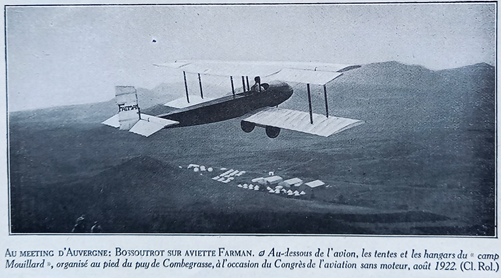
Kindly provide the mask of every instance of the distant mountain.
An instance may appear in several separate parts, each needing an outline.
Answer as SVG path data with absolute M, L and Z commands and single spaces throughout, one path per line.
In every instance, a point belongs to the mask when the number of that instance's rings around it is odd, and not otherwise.
M 9 112 L 9 121 L 22 125 L 25 123 L 33 124 L 38 122 L 41 126 L 54 125 L 60 127 L 77 124 L 77 123 L 81 125 L 99 123 L 114 115 L 117 111 L 115 100 L 109 100 L 111 101 L 86 104 L 62 106 L 49 108 L 21 111 Z
M 389 62 L 375 63 L 364 65 L 360 68 L 346 72 L 339 78 L 335 81 L 331 83 L 333 85 L 338 83 L 359 84 L 375 86 L 385 86 L 395 88 L 413 88 L 419 86 L 425 86 L 437 82 L 437 76 L 434 75 L 432 71 L 424 67 L 416 65 L 407 65 L 394 61 Z
M 364 89 L 385 89 L 387 93 L 395 92 L 395 90 L 416 90 L 424 94 L 431 93 L 436 90 L 445 89 L 451 89 L 472 90 L 489 86 L 491 89 L 495 81 L 495 68 L 487 64 L 483 63 L 458 68 L 434 71 L 425 68 L 421 66 L 407 65 L 396 62 L 385 62 L 365 65 L 360 68 L 346 72 L 341 76 L 327 85 L 331 92 L 335 94 L 337 91 L 351 89 L 357 91 Z M 380 95 L 375 97 L 390 97 L 395 95 L 391 94 L 389 95 Z

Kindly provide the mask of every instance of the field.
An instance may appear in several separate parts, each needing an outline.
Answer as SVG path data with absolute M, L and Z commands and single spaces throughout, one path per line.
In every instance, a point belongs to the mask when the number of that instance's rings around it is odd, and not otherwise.
M 327 138 L 283 130 L 277 139 L 269 139 L 260 127 L 248 134 L 241 131 L 239 119 L 201 126 L 168 129 L 146 138 L 104 126 L 99 123 L 114 114 L 117 105 L 111 102 L 9 113 L 11 233 L 69 233 L 78 217 L 84 213 L 89 224 L 98 220 L 106 233 L 232 233 L 291 234 L 468 235 L 491 236 L 495 234 L 495 68 L 485 64 L 441 71 L 431 71 L 421 67 L 389 62 L 367 65 L 349 72 L 328 86 L 330 114 L 364 120 L 365 124 Z M 191 163 L 244 170 L 256 176 L 267 175 L 270 170 L 286 178 L 299 177 L 305 180 L 321 179 L 330 186 L 309 199 L 295 199 L 244 190 L 233 185 L 225 185 L 212 180 L 209 175 L 198 175 L 184 168 Z M 182 84 L 163 84 L 153 90 L 141 89 L 139 97 L 141 107 L 149 106 L 164 97 L 169 101 L 178 91 L 182 94 Z M 294 85 L 295 93 L 282 107 L 307 111 L 306 93 L 303 85 Z M 314 112 L 323 113 L 321 88 L 314 88 Z

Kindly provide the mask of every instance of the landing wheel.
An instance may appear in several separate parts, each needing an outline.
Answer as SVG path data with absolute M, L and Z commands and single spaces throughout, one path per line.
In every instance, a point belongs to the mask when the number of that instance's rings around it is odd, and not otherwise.
M 255 124 L 250 122 L 245 121 L 241 121 L 241 128 L 244 132 L 249 133 L 254 130 L 255 126 Z
M 270 126 L 266 126 L 266 133 L 269 138 L 275 138 L 279 135 L 280 131 L 280 128 Z

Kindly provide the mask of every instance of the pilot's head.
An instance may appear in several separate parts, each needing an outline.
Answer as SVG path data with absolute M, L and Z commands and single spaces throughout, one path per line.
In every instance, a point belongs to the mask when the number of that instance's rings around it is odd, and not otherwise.
M 260 83 L 261 81 L 260 82 L 260 77 L 258 76 L 257 75 L 254 79 L 256 83 Z

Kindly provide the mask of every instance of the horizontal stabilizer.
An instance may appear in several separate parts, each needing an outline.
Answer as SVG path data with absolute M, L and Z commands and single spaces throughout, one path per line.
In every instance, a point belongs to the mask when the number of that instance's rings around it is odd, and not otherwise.
M 154 133 L 164 128 L 165 127 L 174 125 L 179 124 L 179 122 L 165 119 L 143 114 L 141 114 L 141 118 L 129 131 L 143 136 L 148 137 Z
M 141 118 L 128 130 L 131 132 L 148 137 L 154 133 L 164 128 L 165 127 L 175 125 L 180 122 L 165 119 L 157 117 L 144 114 L 141 114 Z M 103 122 L 103 124 L 117 128 L 121 127 L 120 126 L 119 119 L 119 115 L 117 114 Z
M 119 115 L 117 114 L 115 115 L 103 122 L 101 123 L 115 128 L 120 128 Z
M 243 121 L 251 122 L 259 126 L 270 126 L 307 133 L 327 137 L 363 123 L 363 121 L 359 120 L 331 116 L 327 117 L 319 114 L 313 114 L 313 124 L 311 124 L 309 113 L 300 111 L 269 107 L 271 108 L 266 108 L 244 119 Z
M 190 95 L 189 97 L 189 101 L 188 103 L 186 97 L 179 98 L 164 104 L 166 106 L 176 108 L 183 108 L 202 103 L 207 102 L 213 100 L 213 98 L 206 98 L 208 97 L 201 98 L 201 96 L 194 95 Z

